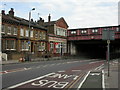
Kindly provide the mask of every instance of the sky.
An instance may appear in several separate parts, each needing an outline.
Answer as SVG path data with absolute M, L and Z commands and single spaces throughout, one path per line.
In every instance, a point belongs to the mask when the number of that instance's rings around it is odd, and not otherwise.
M 28 19 L 30 10 L 33 8 L 35 8 L 35 10 L 31 12 L 33 20 L 36 21 L 41 17 L 47 22 L 48 20 L 48 15 L 51 14 L 51 21 L 57 20 L 58 19 L 62 17 L 64 18 L 67 23 L 69 27 L 69 29 L 84 28 L 96 27 L 107 26 L 111 26 L 118 25 L 118 4 L 119 0 L 1 0 L 0 3 L 0 10 L 5 10 L 6 14 L 8 14 L 8 10 L 9 12 L 10 8 L 14 8 L 15 14 L 15 16 L 23 18 Z

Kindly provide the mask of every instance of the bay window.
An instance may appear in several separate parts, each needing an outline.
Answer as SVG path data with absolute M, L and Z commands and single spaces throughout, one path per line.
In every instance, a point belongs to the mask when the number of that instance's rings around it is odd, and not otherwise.
M 16 44 L 15 40 L 6 40 L 6 50 L 16 50 Z

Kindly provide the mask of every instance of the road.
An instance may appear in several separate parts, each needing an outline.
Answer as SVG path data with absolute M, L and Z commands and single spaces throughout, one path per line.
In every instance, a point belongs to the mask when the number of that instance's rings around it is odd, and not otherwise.
M 80 88 L 80 86 L 83 81 L 87 75 L 90 76 L 87 74 L 91 72 L 89 71 L 95 71 L 93 70 L 101 71 L 104 65 L 104 61 L 102 60 L 93 60 L 95 59 L 85 60 L 74 59 L 72 60 L 61 60 L 49 61 L 33 62 L 29 62 L 20 64 L 16 64 L 4 65 L 2 67 L 3 71 L 1 72 L 0 73 L 2 76 L 2 87 L 3 89 L 12 88 L 59 88 L 57 89 L 66 88 Z M 90 74 L 93 75 L 95 74 Z

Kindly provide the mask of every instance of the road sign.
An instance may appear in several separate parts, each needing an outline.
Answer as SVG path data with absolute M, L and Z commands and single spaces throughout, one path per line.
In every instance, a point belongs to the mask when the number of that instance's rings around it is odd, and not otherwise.
M 30 41 L 28 41 L 28 44 L 30 44 Z
M 114 40 L 115 38 L 115 31 L 113 30 L 103 30 L 102 33 L 102 40 Z
M 115 31 L 113 30 L 103 30 L 102 33 L 102 40 L 107 40 L 107 56 L 106 60 L 108 60 L 108 77 L 109 75 L 109 66 L 110 54 L 110 40 L 115 40 Z

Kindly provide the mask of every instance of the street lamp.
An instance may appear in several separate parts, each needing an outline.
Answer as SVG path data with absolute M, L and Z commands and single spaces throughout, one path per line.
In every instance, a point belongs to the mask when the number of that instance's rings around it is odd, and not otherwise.
M 30 28 L 31 16 L 31 11 L 35 10 L 35 8 L 34 8 L 30 10 L 29 13 L 29 42 L 28 40 L 29 48 L 29 53 L 31 51 L 30 48 L 30 36 L 31 32 Z
M 28 61 L 30 61 L 30 55 L 29 55 L 31 51 L 30 48 L 31 44 L 30 41 L 30 37 L 31 31 L 30 27 L 31 23 L 30 25 L 31 21 L 31 11 L 35 10 L 35 8 L 32 8 L 29 12 L 29 41 L 28 42 L 29 48 Z

